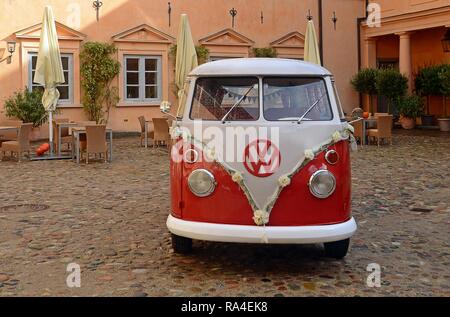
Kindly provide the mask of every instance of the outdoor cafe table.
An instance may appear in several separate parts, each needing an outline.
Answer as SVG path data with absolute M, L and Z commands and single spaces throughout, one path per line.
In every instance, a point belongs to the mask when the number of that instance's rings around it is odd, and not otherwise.
M 80 161 L 80 135 L 82 134 L 86 134 L 86 127 L 81 127 L 77 126 L 72 128 L 72 135 L 74 139 L 75 140 L 74 145 L 75 150 L 73 154 L 73 158 L 75 158 L 77 163 L 81 162 Z M 106 128 L 106 133 L 109 137 L 109 152 L 108 161 L 112 163 L 112 150 L 113 130 L 110 128 Z

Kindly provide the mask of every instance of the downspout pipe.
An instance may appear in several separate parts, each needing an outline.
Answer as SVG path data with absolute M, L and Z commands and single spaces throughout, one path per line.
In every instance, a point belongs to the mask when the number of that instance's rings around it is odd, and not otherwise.
M 369 3 L 369 0 L 365 0 L 365 9 L 364 7 L 365 12 L 365 16 L 363 17 L 358 17 L 357 20 L 357 39 L 358 59 L 358 70 L 360 70 L 362 65 L 361 46 L 361 26 L 362 22 L 367 20 L 368 16 L 368 11 L 367 11 Z M 363 101 L 363 97 L 361 93 L 359 93 L 359 104 L 361 105 Z
M 324 65 L 323 48 L 323 0 L 318 0 L 318 8 L 319 14 L 318 12 L 319 20 L 319 44 L 319 52 L 322 64 L 323 65 Z

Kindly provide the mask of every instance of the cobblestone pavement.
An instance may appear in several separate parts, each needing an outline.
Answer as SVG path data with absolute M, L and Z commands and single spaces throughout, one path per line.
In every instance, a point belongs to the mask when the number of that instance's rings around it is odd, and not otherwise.
M 188 256 L 177 255 L 172 252 L 165 222 L 169 210 L 168 175 L 168 154 L 162 150 L 138 148 L 138 138 L 118 138 L 115 143 L 115 158 L 112 164 L 77 165 L 69 161 L 26 162 L 19 164 L 8 161 L 0 162 L 0 296 L 18 295 L 159 296 L 288 296 L 333 295 L 351 296 L 418 295 L 450 296 L 450 180 L 450 134 L 396 132 L 394 146 L 366 147 L 353 155 L 353 208 L 359 227 L 347 257 L 340 261 L 324 258 L 321 245 L 300 246 L 240 245 L 203 242 L 194 242 L 195 254 Z M 69 289 L 66 285 L 66 265 L 76 261 L 81 267 L 81 288 Z M 381 264 L 381 288 L 366 287 L 367 267 L 369 263 Z

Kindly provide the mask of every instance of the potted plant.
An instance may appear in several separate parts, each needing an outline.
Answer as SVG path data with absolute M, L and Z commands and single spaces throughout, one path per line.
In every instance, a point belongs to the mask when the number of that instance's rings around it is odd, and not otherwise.
M 367 94 L 369 97 L 369 111 L 373 116 L 373 96 L 377 94 L 376 81 L 376 77 L 379 70 L 372 68 L 366 68 L 362 69 L 352 78 L 351 83 L 354 89 L 358 92 L 362 94 Z
M 447 109 L 447 104 L 446 102 L 448 97 L 450 97 L 450 65 L 446 64 L 448 65 L 443 66 L 439 74 L 439 77 L 441 81 L 441 90 L 443 97 L 443 116 L 442 118 L 438 118 L 438 123 L 441 131 L 446 131 L 446 132 L 450 131 L 450 117 L 448 116 Z
M 388 68 L 389 69 L 382 69 L 377 72 L 376 79 L 376 88 L 378 95 L 385 96 L 388 100 L 388 113 L 393 113 L 394 111 L 393 107 L 402 97 L 406 95 L 408 87 L 408 81 L 407 77 L 396 70 Z
M 434 123 L 434 115 L 430 115 L 430 96 L 437 96 L 441 95 L 441 81 L 439 77 L 439 73 L 443 65 L 433 65 L 431 66 L 421 68 L 416 76 L 415 81 L 415 85 L 416 93 L 421 96 L 426 97 L 426 111 L 422 117 L 422 125 L 427 126 L 432 126 Z
M 5 113 L 8 118 L 14 118 L 22 121 L 25 123 L 33 123 L 33 135 L 31 138 L 34 140 L 39 138 L 39 132 L 38 128 L 48 120 L 48 114 L 43 105 L 42 104 L 42 100 L 43 90 L 38 89 L 31 91 L 25 86 L 25 89 L 15 92 L 14 95 L 7 99 L 4 105 Z
M 397 105 L 400 116 L 400 120 L 401 126 L 405 129 L 413 129 L 415 126 L 416 118 L 420 117 L 423 113 L 424 107 L 422 98 L 416 95 L 410 95 L 400 99 L 398 105 Z

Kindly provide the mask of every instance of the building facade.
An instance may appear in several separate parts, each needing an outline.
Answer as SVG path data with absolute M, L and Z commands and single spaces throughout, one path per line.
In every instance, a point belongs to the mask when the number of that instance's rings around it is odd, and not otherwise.
M 366 21 L 361 21 L 361 43 L 362 67 L 394 67 L 409 78 L 409 90 L 414 91 L 414 78 L 421 67 L 444 63 L 450 63 L 450 52 L 444 52 L 442 41 L 450 25 L 450 0 L 399 0 L 395 1 L 387 0 L 372 0 L 369 2 L 378 4 L 381 10 L 381 18 L 379 27 L 370 27 Z M 432 97 L 430 101 L 430 113 L 438 116 L 443 114 L 442 97 Z M 386 112 L 386 103 L 379 97 L 375 108 L 380 112 Z
M 81 0 L 2 0 L 0 4 L 0 60 L 8 55 L 7 41 L 17 42 L 11 63 L 0 62 L 0 121 L 5 117 L 3 106 L 4 100 L 20 89 L 33 87 L 33 77 L 44 5 L 52 5 L 55 16 L 66 83 L 59 88 L 61 95 L 59 116 L 77 120 L 86 120 L 82 105 L 82 93 L 80 85 L 80 61 L 79 56 L 83 43 L 90 41 L 113 42 L 118 49 L 117 58 L 121 65 L 121 73 L 113 83 L 119 90 L 120 100 L 117 106 L 111 110 L 109 124 L 116 131 L 139 131 L 138 116 L 145 115 L 148 119 L 160 116 L 159 107 L 161 101 L 168 100 L 176 105 L 176 97 L 174 93 L 174 60 L 170 54 L 170 48 L 176 41 L 180 14 L 187 13 L 196 45 L 203 45 L 210 50 L 210 60 L 234 57 L 248 57 L 252 48 L 271 47 L 277 49 L 279 57 L 302 59 L 307 18 L 309 14 L 314 21 L 319 38 L 324 66 L 334 74 L 345 111 L 349 112 L 365 101 L 351 88 L 350 79 L 362 66 L 382 66 L 386 63 L 398 64 L 399 70 L 412 76 L 419 65 L 447 61 L 450 56 L 442 51 L 441 40 L 450 21 L 450 0 L 426 0 L 378 1 L 382 10 L 381 27 L 371 28 L 365 22 L 368 1 L 362 0 L 176 0 L 105 0 L 97 13 L 91 1 Z M 233 19 L 230 11 L 234 8 L 236 13 Z

